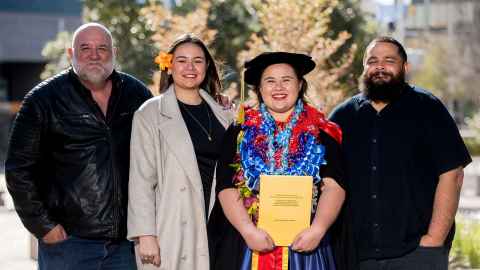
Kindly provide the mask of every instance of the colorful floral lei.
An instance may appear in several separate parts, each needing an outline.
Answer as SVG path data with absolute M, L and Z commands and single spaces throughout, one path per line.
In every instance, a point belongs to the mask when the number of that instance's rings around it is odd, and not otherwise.
M 326 120 L 321 112 L 299 100 L 296 105 L 294 111 L 287 121 L 283 123 L 277 123 L 262 104 L 259 109 L 247 108 L 242 108 L 240 120 L 241 130 L 237 138 L 237 151 L 232 166 L 235 171 L 233 181 L 240 193 L 244 206 L 256 225 L 258 218 L 258 200 L 259 178 L 261 174 L 280 175 L 312 175 L 316 185 L 321 180 L 320 173 L 320 166 L 326 164 L 324 147 L 318 140 L 319 131 L 323 130 L 340 142 L 341 138 L 341 131 L 336 125 Z

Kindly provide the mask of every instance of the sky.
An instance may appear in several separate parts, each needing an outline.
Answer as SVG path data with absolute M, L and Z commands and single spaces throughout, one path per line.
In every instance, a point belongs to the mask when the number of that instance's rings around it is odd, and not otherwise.
M 376 2 L 381 4 L 388 5 L 393 4 L 394 0 L 376 0 Z
M 394 0 L 374 0 L 378 3 L 386 5 L 390 5 L 394 4 Z M 410 3 L 410 0 L 404 0 L 402 1 L 406 4 Z

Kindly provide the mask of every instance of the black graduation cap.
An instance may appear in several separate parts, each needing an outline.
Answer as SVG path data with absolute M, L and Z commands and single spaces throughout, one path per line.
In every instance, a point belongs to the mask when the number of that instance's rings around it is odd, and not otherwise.
M 244 78 L 245 83 L 252 85 L 258 85 L 262 74 L 265 69 L 269 66 L 273 64 L 277 64 L 282 63 L 290 64 L 296 71 L 299 76 L 302 76 L 308 73 L 314 69 L 316 64 L 315 63 L 310 56 L 303 54 L 284 52 L 266 52 L 257 56 L 249 61 L 245 62 L 244 67 L 245 67 Z

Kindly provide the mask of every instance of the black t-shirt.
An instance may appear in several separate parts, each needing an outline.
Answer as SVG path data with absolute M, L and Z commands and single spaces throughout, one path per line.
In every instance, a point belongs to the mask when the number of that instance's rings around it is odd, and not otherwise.
M 471 162 L 471 158 L 452 118 L 439 100 L 424 90 L 407 86 L 399 98 L 389 104 L 378 113 L 362 94 L 353 97 L 337 107 L 329 118 L 341 127 L 343 134 L 342 148 L 344 152 L 346 177 L 345 182 L 350 193 L 354 235 L 359 253 L 359 259 L 399 257 L 416 248 L 422 235 L 427 233 L 432 214 L 435 191 L 441 174 Z M 446 241 L 447 246 L 453 240 L 453 227 Z
M 188 130 L 193 144 L 203 186 L 206 217 L 208 217 L 208 213 L 212 182 L 216 163 L 219 157 L 220 147 L 225 130 L 225 129 L 215 116 L 211 109 L 205 101 L 198 105 L 189 105 L 178 101 L 181 113 Z M 209 134 L 212 140 L 207 139 Z

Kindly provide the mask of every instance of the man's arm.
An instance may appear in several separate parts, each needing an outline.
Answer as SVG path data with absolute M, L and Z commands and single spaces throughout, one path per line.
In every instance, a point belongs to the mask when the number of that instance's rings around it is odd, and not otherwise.
M 42 238 L 57 225 L 49 218 L 48 213 L 40 196 L 38 187 L 40 179 L 37 179 L 37 173 L 39 169 L 38 163 L 41 158 L 40 151 L 40 145 L 43 122 L 42 116 L 33 96 L 29 94 L 24 101 L 13 123 L 5 165 L 7 187 L 12 197 L 17 212 L 25 227 L 38 238 Z
M 462 186 L 464 174 L 462 166 L 444 173 L 439 176 L 439 182 L 436 189 L 434 200 L 433 211 L 432 216 L 427 234 L 421 237 L 420 246 L 439 246 L 443 245 L 454 221 L 459 202 L 460 192 Z
M 424 110 L 425 132 L 424 136 L 426 145 L 431 156 L 435 172 L 439 176 L 434 198 L 432 215 L 427 233 L 422 238 L 420 242 L 420 246 L 439 246 L 443 245 L 454 222 L 456 212 L 458 207 L 460 192 L 463 181 L 463 168 L 472 161 L 454 120 L 444 105 L 435 97 L 425 98 Z

